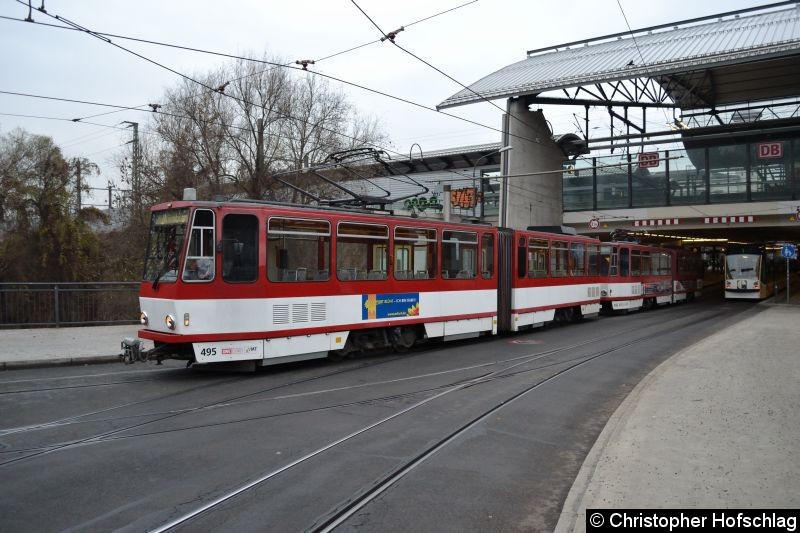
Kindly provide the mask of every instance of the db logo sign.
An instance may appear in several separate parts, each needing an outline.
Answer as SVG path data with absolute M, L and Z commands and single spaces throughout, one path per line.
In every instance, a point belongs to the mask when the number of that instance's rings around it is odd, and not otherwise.
M 640 153 L 638 156 L 638 162 L 639 168 L 655 168 L 659 166 L 659 156 L 658 152 L 651 152 L 649 153 Z
M 597 218 L 592 218 L 591 220 L 590 218 L 589 225 L 588 223 L 590 229 L 598 229 L 599 227 L 599 219 Z
M 767 143 L 761 143 L 757 144 L 757 153 L 759 159 L 777 159 L 782 158 L 784 154 L 783 147 L 783 142 L 771 142 Z

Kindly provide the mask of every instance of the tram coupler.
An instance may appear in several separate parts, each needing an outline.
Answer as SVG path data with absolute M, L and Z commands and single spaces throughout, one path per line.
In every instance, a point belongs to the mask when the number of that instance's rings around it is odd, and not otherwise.
M 121 345 L 122 352 L 120 355 L 120 360 L 126 364 L 132 364 L 138 361 L 141 362 L 146 362 L 149 358 L 150 350 L 144 350 L 142 340 L 131 338 L 126 338 L 122 340 Z

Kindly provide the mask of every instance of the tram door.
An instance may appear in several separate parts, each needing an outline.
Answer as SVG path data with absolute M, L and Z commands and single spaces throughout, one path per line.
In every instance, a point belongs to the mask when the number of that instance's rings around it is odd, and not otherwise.
M 497 294 L 498 303 L 497 307 L 498 315 L 498 332 L 505 332 L 511 330 L 511 297 L 512 275 L 512 262 L 515 256 L 513 252 L 514 243 L 513 230 L 502 228 L 498 228 L 498 271 Z

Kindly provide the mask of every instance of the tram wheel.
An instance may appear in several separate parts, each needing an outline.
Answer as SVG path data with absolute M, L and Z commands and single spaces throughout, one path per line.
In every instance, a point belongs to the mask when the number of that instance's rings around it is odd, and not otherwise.
M 414 328 L 401 328 L 400 331 L 394 333 L 392 340 L 392 348 L 399 353 L 405 353 L 413 346 L 416 341 L 417 334 Z

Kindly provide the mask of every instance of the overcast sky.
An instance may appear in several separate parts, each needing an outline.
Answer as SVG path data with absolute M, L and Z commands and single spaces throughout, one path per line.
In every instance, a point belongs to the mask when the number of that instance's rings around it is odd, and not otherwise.
M 45 10 L 89 29 L 232 54 L 268 52 L 288 60 L 321 58 L 380 38 L 378 31 L 350 0 L 257 1 L 253 0 L 45 0 Z M 450 12 L 412 26 L 400 34 L 397 42 L 466 85 L 525 56 L 527 50 L 628 30 L 622 10 L 633 29 L 765 4 L 751 0 L 571 0 L 480 0 Z M 158 102 L 165 89 L 178 83 L 178 76 L 84 33 L 0 19 L 0 90 L 128 106 Z M 112 158 L 130 138 L 130 132 L 96 125 L 9 116 L 19 114 L 69 119 L 107 112 L 108 108 L 0 94 L 0 134 L 19 128 L 38 134 L 52 136 L 68 157 L 85 156 L 100 164 L 103 175 L 92 183 L 98 187 L 119 179 Z M 462 87 L 384 41 L 316 63 L 315 70 L 434 108 Z M 406 154 L 413 143 L 418 143 L 423 151 L 499 141 L 500 133 L 348 86 L 342 87 L 361 113 L 377 116 L 392 139 L 390 149 Z M 462 4 L 469 0 L 357 0 L 359 6 L 386 32 Z M 215 56 L 116 39 L 120 45 L 186 74 L 202 74 L 228 60 Z M 500 111 L 485 102 L 447 111 L 495 128 L 500 128 Z M 147 113 L 126 111 L 89 119 L 92 123 L 116 126 L 123 121 L 138 121 L 146 129 Z M 576 131 L 569 108 L 545 111 L 557 134 Z M 0 16 L 23 19 L 28 15 L 27 1 L 0 0 Z M 34 9 L 35 22 L 60 23 Z M 36 9 L 43 0 L 31 0 Z

